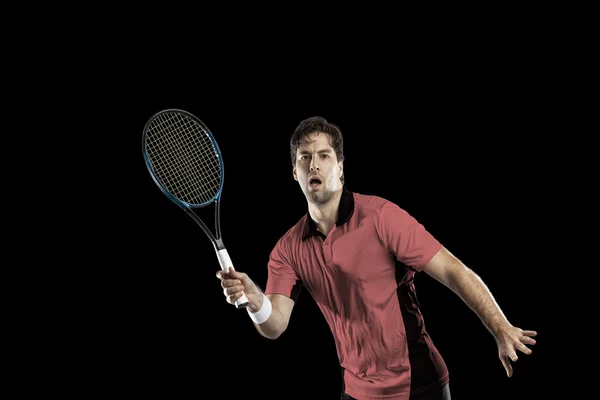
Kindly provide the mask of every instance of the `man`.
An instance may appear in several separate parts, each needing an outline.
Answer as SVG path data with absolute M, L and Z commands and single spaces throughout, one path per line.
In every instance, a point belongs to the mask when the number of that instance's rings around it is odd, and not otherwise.
M 499 357 L 508 375 L 513 375 L 510 360 L 517 361 L 517 350 L 526 354 L 532 354 L 527 345 L 535 345 L 536 332 L 523 330 L 510 324 L 479 277 L 446 249 L 414 218 L 395 204 L 382 198 L 350 192 L 344 186 L 343 142 L 341 130 L 321 117 L 312 117 L 303 121 L 297 126 L 290 143 L 294 179 L 298 182 L 307 200 L 308 212 L 279 239 L 270 255 L 265 293 L 245 273 L 238 271 L 218 272 L 227 302 L 233 304 L 244 292 L 249 300 L 248 313 L 260 335 L 275 340 L 286 330 L 301 286 L 311 293 L 332 331 L 343 373 L 343 399 L 371 400 L 450 399 L 448 369 L 425 329 L 413 283 L 415 272 L 424 271 L 456 293 L 481 319 L 496 339 Z

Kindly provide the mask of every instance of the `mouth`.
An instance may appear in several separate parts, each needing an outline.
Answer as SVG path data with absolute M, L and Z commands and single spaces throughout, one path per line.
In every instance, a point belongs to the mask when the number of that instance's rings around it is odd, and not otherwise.
M 310 188 L 315 189 L 319 187 L 322 183 L 322 181 L 319 177 L 315 176 L 309 178 L 309 186 Z

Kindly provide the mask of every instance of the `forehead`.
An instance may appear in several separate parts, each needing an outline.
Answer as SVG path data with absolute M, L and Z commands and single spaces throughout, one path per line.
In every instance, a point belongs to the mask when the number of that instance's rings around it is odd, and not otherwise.
M 298 148 L 298 151 L 323 150 L 324 149 L 332 149 L 329 135 L 325 133 L 321 132 L 312 132 L 305 137 L 303 141 Z

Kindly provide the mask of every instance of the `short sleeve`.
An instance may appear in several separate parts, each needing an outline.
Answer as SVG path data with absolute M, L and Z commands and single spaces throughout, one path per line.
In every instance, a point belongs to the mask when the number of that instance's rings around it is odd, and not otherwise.
M 280 294 L 292 298 L 295 302 L 299 294 L 302 283 L 298 277 L 296 272 L 292 265 L 290 255 L 285 246 L 285 238 L 281 238 L 278 242 L 270 254 L 268 265 L 268 274 L 265 294 Z
M 405 210 L 393 203 L 387 203 L 380 210 L 379 218 L 377 224 L 378 233 L 388 250 L 395 255 L 397 260 L 412 268 L 417 271 L 422 271 L 433 257 L 442 247 L 441 243 L 420 223 Z

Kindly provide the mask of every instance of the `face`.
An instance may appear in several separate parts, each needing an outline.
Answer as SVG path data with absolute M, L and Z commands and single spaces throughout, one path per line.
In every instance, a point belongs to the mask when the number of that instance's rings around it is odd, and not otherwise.
M 314 203 L 321 204 L 327 203 L 332 197 L 342 186 L 340 179 L 343 173 L 343 162 L 337 160 L 336 154 L 329 142 L 329 135 L 322 133 L 310 133 L 304 144 L 298 148 L 296 155 L 296 161 L 293 170 L 294 179 L 298 181 L 301 188 L 308 200 Z

